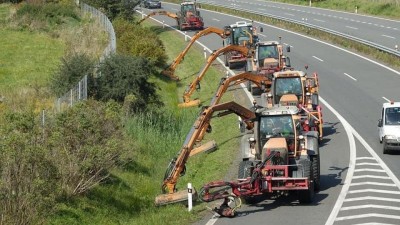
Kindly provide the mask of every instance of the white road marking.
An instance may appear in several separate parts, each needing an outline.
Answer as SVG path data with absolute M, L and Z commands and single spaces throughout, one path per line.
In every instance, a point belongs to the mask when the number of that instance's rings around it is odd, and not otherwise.
M 380 169 L 370 169 L 366 168 L 368 169 L 356 169 L 355 172 L 368 172 L 366 171 L 371 172 L 386 172 L 384 170 Z
M 368 204 L 366 205 L 353 206 L 345 207 L 341 208 L 341 211 L 349 210 L 360 209 L 372 208 L 381 209 L 398 210 L 400 210 L 400 207 L 396 207 L 392 206 L 380 205 Z
M 370 200 L 368 201 L 372 200 L 389 202 L 400 202 L 400 199 L 388 198 L 378 197 L 370 196 L 367 196 L 363 197 L 351 198 L 345 199 L 345 202 L 350 202 L 359 201 Z
M 365 159 L 376 160 L 372 157 L 357 157 L 356 160 L 361 160 Z
M 284 15 L 295 16 L 294 14 L 287 13 L 283 13 L 286 14 Z
M 372 223 L 366 223 L 352 224 L 355 225 L 395 225 L 397 224 L 392 224 L 382 223 L 378 223 L 374 222 Z
M 379 166 L 379 164 L 377 163 L 371 163 L 366 162 L 362 163 L 357 163 L 357 165 L 370 165 Z
M 385 176 L 381 176 L 367 175 L 363 175 L 359 176 L 353 176 L 353 179 L 362 179 L 367 178 L 382 179 L 389 179 L 390 181 L 390 177 Z
M 387 98 L 383 96 L 382 98 L 388 102 L 389 102 L 391 101 Z
M 381 36 L 393 39 L 397 39 L 396 38 L 391 36 L 382 34 Z
M 392 191 L 377 189 L 363 189 L 359 190 L 356 190 L 350 191 L 347 193 L 352 194 L 368 192 L 380 193 L 383 194 L 381 193 L 389 194 L 393 194 L 400 195 L 400 191 Z
M 218 22 L 221 21 L 215 18 L 211 19 Z
M 262 34 L 259 33 L 258 35 L 265 37 L 268 37 L 266 35 Z
M 320 22 L 326 22 L 324 20 L 316 19 L 313 20 Z
M 351 29 L 358 30 L 358 28 L 349 26 L 344 26 Z
M 395 219 L 400 219 L 400 216 L 391 215 L 381 214 L 374 213 L 370 213 L 368 214 L 364 214 L 351 216 L 341 217 L 336 218 L 335 222 L 336 221 L 340 221 L 345 220 L 356 219 L 372 217 L 386 218 Z
M 322 62 L 323 62 L 323 60 L 315 56 L 311 56 L 314 58 Z
M 357 81 L 357 79 L 353 77 L 346 73 L 343 74 L 354 80 L 355 81 Z
M 389 186 L 396 187 L 396 185 L 394 184 L 389 183 L 373 182 L 360 182 L 358 183 L 351 183 L 350 186 L 354 186 L 367 185 L 372 185 L 385 186 Z

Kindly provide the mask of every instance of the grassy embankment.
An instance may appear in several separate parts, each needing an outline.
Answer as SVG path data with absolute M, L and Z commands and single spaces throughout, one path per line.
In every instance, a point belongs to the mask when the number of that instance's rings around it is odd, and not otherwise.
M 109 182 L 96 188 L 85 197 L 77 199 L 67 204 L 59 205 L 59 214 L 51 220 L 50 224 L 169 224 L 173 225 L 187 224 L 196 220 L 205 210 L 204 204 L 197 204 L 190 214 L 183 205 L 171 205 L 164 207 L 154 207 L 154 198 L 161 193 L 161 185 L 165 171 L 170 159 L 175 156 L 181 147 L 190 128 L 193 124 L 199 111 L 197 107 L 193 108 L 179 109 L 177 105 L 187 84 L 194 78 L 205 63 L 202 52 L 192 49 L 178 68 L 176 74 L 182 79 L 179 83 L 155 76 L 152 80 L 160 87 L 159 92 L 165 104 L 165 116 L 157 117 L 150 115 L 135 116 L 127 121 L 126 125 L 128 132 L 136 142 L 137 146 L 133 150 L 135 155 L 134 162 L 124 167 L 113 171 Z M 185 176 L 180 178 L 178 182 L 178 190 L 186 190 L 186 183 L 191 182 L 198 190 L 204 183 L 214 180 L 223 178 L 236 155 L 239 134 L 236 117 L 232 115 L 227 117 L 213 119 L 213 133 L 206 135 L 204 142 L 211 139 L 216 140 L 220 148 L 211 154 L 202 154 L 189 159 Z M 182 36 L 171 30 L 149 23 L 144 23 L 158 33 L 166 48 L 167 53 L 171 61 L 184 48 L 185 44 Z M 211 68 L 201 83 L 202 88 L 199 93 L 195 93 L 193 97 L 199 96 L 203 103 L 207 104 L 215 91 L 221 77 L 221 72 Z M 221 101 L 223 102 L 233 98 L 229 91 Z
M 295 24 L 268 17 L 245 12 L 238 10 L 234 10 L 222 7 L 212 6 L 213 5 L 202 4 L 202 8 L 205 9 L 229 14 L 238 16 L 252 20 L 261 22 L 282 28 L 300 33 L 343 47 L 362 54 L 368 57 L 373 58 L 386 64 L 392 67 L 400 68 L 400 62 L 399 57 L 378 50 L 372 47 L 334 35 L 300 25 Z M 168 0 L 168 2 L 179 3 L 179 1 L 175 0 Z M 395 10 L 400 12 L 400 6 L 397 6 Z M 376 8 L 380 6 L 377 4 L 372 5 Z M 398 19 L 400 14 L 400 13 L 396 15 Z

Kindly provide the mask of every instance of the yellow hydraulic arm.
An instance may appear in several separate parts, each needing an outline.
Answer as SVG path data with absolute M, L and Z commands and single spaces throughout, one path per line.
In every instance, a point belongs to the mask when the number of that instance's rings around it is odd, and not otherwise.
M 178 80 L 180 79 L 176 76 L 174 74 L 176 68 L 181 62 L 184 58 L 184 57 L 195 41 L 199 39 L 200 37 L 208 35 L 213 33 L 218 35 L 223 39 L 224 39 L 229 35 L 228 31 L 219 28 L 213 27 L 209 27 L 197 33 L 193 36 L 188 44 L 184 50 L 175 58 L 173 62 L 168 68 L 163 71 L 162 70 L 162 74 L 169 77 L 174 80 Z
M 147 15 L 139 21 L 136 23 L 139 24 L 145 20 L 151 17 L 151 16 L 160 15 L 165 15 L 178 21 L 178 16 L 174 13 L 173 13 L 166 11 L 157 11 L 153 12 Z
M 208 58 L 206 64 L 201 71 L 197 76 L 193 82 L 188 86 L 183 95 L 183 103 L 179 104 L 180 107 L 189 107 L 194 106 L 199 104 L 200 103 L 199 99 L 191 101 L 190 98 L 191 94 L 193 93 L 197 86 L 214 60 L 221 54 L 232 51 L 236 51 L 240 52 L 247 57 L 248 56 L 250 55 L 250 49 L 244 46 L 234 45 L 228 45 L 213 52 Z
M 254 112 L 242 106 L 235 102 L 231 101 L 231 102 L 224 103 L 204 108 L 204 109 L 195 122 L 187 136 L 180 151 L 179 152 L 177 157 L 172 159 L 166 171 L 162 187 L 164 193 L 167 192 L 167 194 L 157 196 L 155 201 L 157 205 L 163 205 L 180 201 L 187 196 L 187 190 L 183 190 L 184 194 L 176 192 L 176 184 L 178 179 L 185 171 L 185 165 L 198 138 L 204 128 L 209 126 L 210 122 L 214 113 L 220 111 L 216 116 L 220 117 L 234 113 L 241 117 L 243 120 L 248 122 L 250 130 L 254 124 L 251 120 L 255 118 L 256 116 Z

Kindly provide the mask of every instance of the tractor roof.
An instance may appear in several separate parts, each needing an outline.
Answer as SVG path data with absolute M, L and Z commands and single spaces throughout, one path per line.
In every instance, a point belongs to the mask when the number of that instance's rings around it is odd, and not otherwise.
M 291 70 L 287 70 L 285 71 L 275 72 L 274 74 L 274 78 L 281 77 L 292 77 L 296 76 L 297 78 L 297 76 L 304 77 L 305 75 L 306 74 L 302 71 Z
M 265 41 L 261 42 L 258 42 L 257 44 L 258 46 L 273 45 L 279 45 L 279 42 L 277 41 Z
M 260 110 L 261 115 L 294 115 L 299 113 L 299 110 L 297 106 L 275 106 L 271 108 L 264 108 Z
M 231 28 L 240 27 L 245 27 L 252 26 L 252 23 L 249 23 L 245 21 L 239 21 L 234 24 L 231 24 L 230 26 Z

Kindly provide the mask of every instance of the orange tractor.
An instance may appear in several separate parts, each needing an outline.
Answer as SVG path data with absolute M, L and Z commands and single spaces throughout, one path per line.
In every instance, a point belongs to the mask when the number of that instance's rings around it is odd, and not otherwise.
M 183 1 L 180 5 L 181 6 L 180 11 L 175 14 L 167 11 L 156 11 L 151 13 L 147 15 L 139 21 L 136 23 L 139 24 L 152 16 L 159 15 L 165 15 L 172 18 L 176 20 L 178 29 L 181 30 L 201 30 L 204 28 L 204 24 L 203 19 L 200 15 L 200 11 L 198 11 L 196 2 L 187 1 Z

